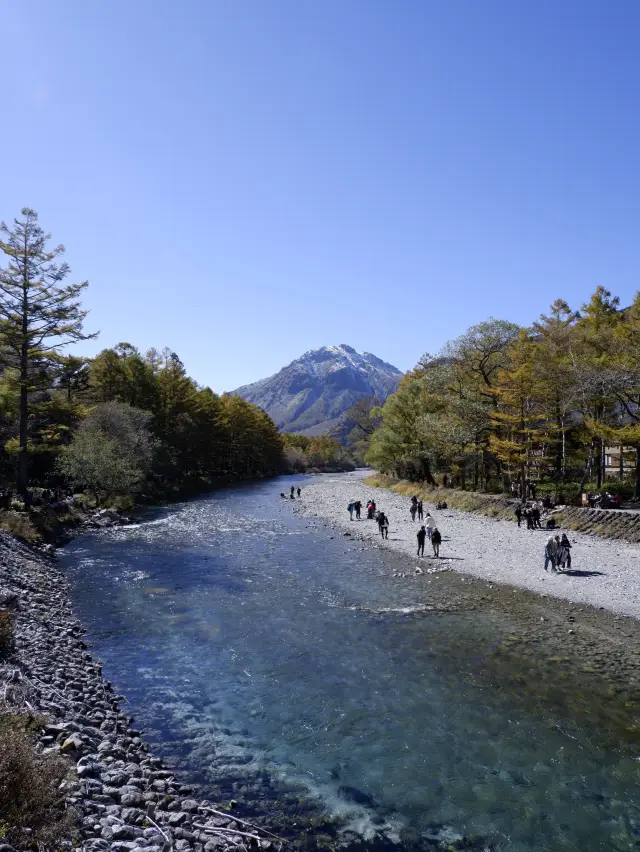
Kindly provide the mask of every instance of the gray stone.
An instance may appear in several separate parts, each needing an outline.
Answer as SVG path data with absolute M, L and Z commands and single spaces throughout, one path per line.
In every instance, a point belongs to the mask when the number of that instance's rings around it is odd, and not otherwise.
M 197 801 L 193 799 L 184 799 L 181 803 L 181 807 L 183 811 L 190 813 L 197 813 L 199 805 Z
M 133 828 L 130 826 L 125 824 L 123 825 L 112 826 L 112 840 L 132 840 L 135 836 Z
M 126 792 L 120 796 L 120 800 L 123 807 L 136 807 L 140 806 L 143 802 L 143 798 L 140 792 L 136 791 L 135 793 L 131 792 Z
M 171 814 L 168 821 L 169 825 L 174 827 L 179 826 L 186 820 L 187 814 L 183 812 L 177 812 Z

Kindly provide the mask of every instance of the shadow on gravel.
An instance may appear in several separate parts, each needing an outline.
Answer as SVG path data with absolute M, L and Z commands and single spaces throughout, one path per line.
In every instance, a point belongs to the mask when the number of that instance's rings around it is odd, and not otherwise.
M 557 573 L 570 576 L 582 577 L 599 576 L 604 576 L 606 573 L 599 571 L 591 571 L 572 569 L 561 571 Z

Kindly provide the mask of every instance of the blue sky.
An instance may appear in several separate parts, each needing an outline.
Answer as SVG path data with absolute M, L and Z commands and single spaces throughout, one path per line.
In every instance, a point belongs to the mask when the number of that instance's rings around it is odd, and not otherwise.
M 25 204 L 35 208 L 56 242 L 64 242 L 75 280 L 88 279 L 89 328 L 102 330 L 98 342 L 85 345 L 87 355 L 121 341 L 176 350 L 196 380 L 221 392 L 274 372 L 307 349 L 342 342 L 372 352 L 404 369 L 490 314 L 529 324 L 558 296 L 577 306 L 602 284 L 628 302 L 639 287 L 640 5 L 636 1 L 386 0 L 93 0 L 3 0 L 2 129 L 0 136 L 0 218 L 11 219 Z

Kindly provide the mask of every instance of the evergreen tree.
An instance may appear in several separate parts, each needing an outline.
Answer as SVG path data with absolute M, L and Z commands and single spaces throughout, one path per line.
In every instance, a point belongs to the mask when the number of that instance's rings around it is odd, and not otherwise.
M 80 297 L 88 282 L 68 285 L 62 284 L 70 271 L 67 264 L 55 261 L 65 250 L 61 245 L 50 250 L 46 248 L 50 237 L 40 226 L 35 211 L 24 207 L 20 219 L 14 219 L 12 227 L 0 223 L 0 249 L 7 258 L 7 266 L 0 269 L 0 337 L 5 366 L 18 389 L 19 401 L 18 424 L 18 457 L 17 490 L 24 495 L 28 489 L 29 421 L 31 411 L 30 402 L 34 392 L 50 386 L 56 356 L 66 345 L 93 337 L 83 333 L 83 322 L 88 312 L 81 310 Z

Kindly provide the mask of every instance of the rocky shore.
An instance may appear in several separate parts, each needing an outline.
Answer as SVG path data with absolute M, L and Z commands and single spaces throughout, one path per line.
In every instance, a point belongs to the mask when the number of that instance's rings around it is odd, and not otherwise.
M 280 849 L 283 843 L 257 819 L 249 823 L 210 802 L 198 800 L 193 789 L 185 785 L 151 753 L 122 704 L 124 700 L 102 676 L 102 665 L 92 658 L 83 639 L 84 630 L 72 612 L 65 579 L 51 558 L 36 552 L 4 533 L 0 533 L 0 611 L 12 613 L 15 637 L 13 650 L 0 662 L 0 694 L 3 713 L 24 714 L 36 720 L 39 730 L 37 749 L 43 756 L 61 754 L 69 763 L 69 779 L 62 784 L 67 807 L 72 809 L 77 831 L 68 844 L 83 850 L 126 852 L 137 849 L 206 852 L 229 849 Z

